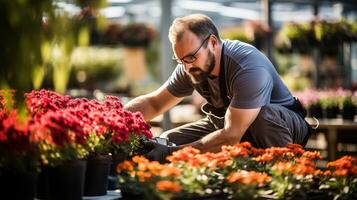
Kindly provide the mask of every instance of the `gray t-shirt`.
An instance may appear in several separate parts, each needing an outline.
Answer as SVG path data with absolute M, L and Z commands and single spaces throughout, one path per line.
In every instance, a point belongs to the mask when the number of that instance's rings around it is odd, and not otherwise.
M 267 57 L 254 47 L 244 42 L 227 40 L 223 40 L 224 47 L 223 52 L 225 80 L 224 81 L 226 87 L 227 95 L 230 101 L 230 106 L 243 109 L 256 108 L 269 104 L 290 105 L 294 102 L 293 97 L 280 78 L 274 67 Z M 202 95 L 203 91 L 199 85 L 193 83 L 188 75 L 185 73 L 183 65 L 178 65 L 165 84 L 170 93 L 178 97 L 184 97 L 192 94 L 193 90 L 195 90 Z M 223 99 L 221 97 L 219 81 L 219 77 L 212 79 L 208 79 L 211 102 L 215 108 L 224 107 Z

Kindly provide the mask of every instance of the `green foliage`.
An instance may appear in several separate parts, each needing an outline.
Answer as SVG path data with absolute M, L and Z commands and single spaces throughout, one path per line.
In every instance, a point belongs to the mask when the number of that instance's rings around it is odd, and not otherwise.
M 52 1 L 48 0 L 38 1 L 16 0 L 10 1 L 0 1 L 0 45 L 2 49 L 0 52 L 0 87 L 4 89 L 9 88 L 19 90 L 16 96 L 16 102 L 21 105 L 22 101 L 22 92 L 32 89 L 33 83 L 31 77 L 35 74 L 40 74 L 39 70 L 43 65 L 43 58 L 41 50 L 42 42 L 45 40 L 46 36 L 43 30 L 44 26 L 43 21 L 43 15 L 51 15 L 53 10 Z M 36 85 L 38 85 L 40 81 L 36 80 Z
M 280 37 L 284 37 L 288 39 L 289 40 L 283 40 L 286 42 L 282 42 L 281 47 L 286 48 L 292 48 L 292 49 L 297 51 L 300 53 L 309 53 L 314 43 L 316 43 L 313 30 L 309 24 L 287 24 L 281 29 L 280 34 L 279 32 Z
M 89 88 L 93 87 L 99 81 L 108 81 L 118 79 L 118 78 L 122 72 L 122 62 L 120 62 L 122 58 L 120 49 L 113 48 L 97 47 L 77 47 L 73 52 L 71 62 L 72 71 L 69 85 L 73 87 L 78 87 L 78 84 L 84 84 Z M 80 81 L 80 73 L 83 77 Z
M 67 161 L 69 161 L 75 159 L 82 159 L 89 154 L 88 150 L 82 145 L 73 143 L 71 144 L 66 144 L 63 146 L 56 146 L 49 144 L 45 142 L 40 143 L 41 161 L 44 165 L 57 166 Z
M 337 55 L 338 45 L 345 41 L 355 41 L 357 38 L 357 33 L 356 22 L 351 22 L 344 20 L 340 21 L 335 21 L 331 22 L 325 21 L 313 21 L 309 23 L 290 23 L 283 26 L 278 35 L 277 44 L 279 51 L 283 52 L 287 52 L 296 51 L 300 53 L 310 53 L 313 47 L 318 47 L 324 55 Z
M 237 40 L 248 43 L 252 44 L 254 42 L 254 38 L 250 37 L 246 34 L 244 30 L 237 28 L 233 29 L 229 29 L 222 31 L 222 38 L 224 38 L 232 40 Z
M 68 82 L 70 71 L 71 52 L 76 45 L 84 46 L 89 43 L 89 32 L 90 28 L 96 25 L 95 15 L 97 14 L 96 9 L 105 6 L 106 0 L 95 1 L 87 0 L 74 0 L 67 2 L 75 4 L 82 8 L 80 12 L 73 16 L 60 7 L 59 1 L 47 0 L 40 1 L 18 0 L 11 1 L 0 1 L 0 36 L 2 39 L 0 43 L 3 50 L 0 53 L 0 88 L 12 88 L 20 91 L 17 95 L 35 88 L 41 88 L 42 82 L 45 76 L 52 71 L 53 75 L 54 86 L 56 90 L 63 93 Z M 18 95 L 15 99 L 19 103 L 23 102 L 22 96 Z
M 321 108 L 325 108 L 339 107 L 340 103 L 340 98 L 336 96 L 327 96 L 325 97 L 324 97 L 318 100 L 318 103 L 323 107 Z

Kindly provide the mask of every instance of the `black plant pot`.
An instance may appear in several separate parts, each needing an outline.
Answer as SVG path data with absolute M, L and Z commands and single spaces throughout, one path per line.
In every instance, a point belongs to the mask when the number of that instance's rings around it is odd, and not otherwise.
M 332 197 L 328 192 L 329 191 L 322 191 L 314 190 L 316 191 L 311 191 L 307 193 L 307 199 L 310 200 L 331 200 L 333 199 L 333 195 Z
M 39 182 L 37 198 L 41 199 L 58 200 L 66 199 L 67 200 L 81 200 L 83 195 L 84 187 L 85 176 L 86 166 L 86 161 L 80 160 L 74 160 L 65 163 L 61 165 L 54 167 L 42 167 L 43 170 L 40 175 Z
M 122 162 L 126 160 L 127 159 L 129 159 L 128 155 L 124 153 L 120 154 L 113 154 L 112 156 L 112 160 L 110 168 L 110 175 L 117 175 L 118 173 L 116 171 L 117 165 Z
M 37 183 L 37 188 L 36 195 L 37 199 L 47 199 L 48 197 L 49 178 L 49 167 L 47 166 L 41 166 L 41 171 L 38 176 Z
M 34 171 L 30 172 L 23 173 L 9 172 L 1 172 L 4 173 L 0 175 L 0 191 L 1 199 L 22 200 L 33 200 L 35 196 L 37 177 L 37 173 Z
M 123 191 L 122 190 L 122 194 L 121 192 L 122 198 L 120 199 L 125 200 L 141 199 L 146 199 L 145 195 L 143 194 L 136 194 L 130 193 Z
M 325 118 L 332 119 L 337 118 L 338 112 L 339 114 L 339 108 L 336 106 L 332 106 L 334 107 L 327 107 L 325 110 Z
M 309 117 L 322 118 L 323 116 L 323 110 L 321 106 L 319 105 L 311 105 L 308 110 L 308 115 Z
M 356 106 L 350 105 L 346 106 L 348 105 L 345 105 L 342 110 L 342 118 L 348 120 L 354 120 L 354 117 L 356 113 Z
M 119 184 L 117 176 L 118 174 L 116 170 L 118 164 L 129 158 L 128 157 L 127 154 L 123 153 L 121 154 L 113 154 L 112 157 L 112 161 L 110 166 L 109 177 L 108 186 L 108 190 L 114 190 L 119 188 Z
M 87 166 L 85 178 L 84 196 L 99 196 L 106 195 L 107 193 L 108 182 L 108 178 L 111 162 L 111 156 L 109 155 L 98 155 L 94 156 L 90 156 L 87 160 Z

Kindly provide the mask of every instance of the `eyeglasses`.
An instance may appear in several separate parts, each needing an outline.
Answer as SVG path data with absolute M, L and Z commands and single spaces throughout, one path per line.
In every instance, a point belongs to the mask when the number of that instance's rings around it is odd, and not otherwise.
M 197 59 L 196 55 L 209 38 L 210 38 L 211 34 L 209 34 L 203 41 L 199 48 L 193 53 L 184 57 L 180 59 L 175 57 L 175 55 L 173 55 L 172 59 L 178 63 L 179 64 L 184 64 L 182 63 L 190 64 L 196 61 Z

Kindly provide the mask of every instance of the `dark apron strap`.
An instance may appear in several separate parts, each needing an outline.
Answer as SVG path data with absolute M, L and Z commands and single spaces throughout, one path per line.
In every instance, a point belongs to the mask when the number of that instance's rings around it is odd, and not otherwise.
M 229 100 L 227 95 L 226 84 L 225 85 L 226 80 L 225 76 L 224 59 L 224 45 L 222 42 L 222 49 L 221 53 L 220 68 L 219 79 L 220 89 L 221 97 L 223 100 L 224 104 L 226 108 L 230 105 L 230 100 Z
M 308 132 L 304 139 L 303 144 L 304 147 L 307 143 L 309 138 L 313 132 L 313 128 L 311 126 L 304 118 L 306 117 L 307 113 L 306 109 L 303 106 L 299 100 L 300 99 L 298 99 L 294 97 L 294 102 L 293 104 L 288 106 L 283 106 L 299 114 L 301 118 L 305 121 L 306 124 L 308 129 Z

